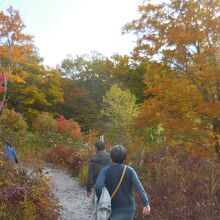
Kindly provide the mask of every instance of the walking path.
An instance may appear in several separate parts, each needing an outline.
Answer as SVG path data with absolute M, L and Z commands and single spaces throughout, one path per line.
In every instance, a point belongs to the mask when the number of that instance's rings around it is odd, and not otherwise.
M 61 220 L 89 220 L 90 218 L 89 200 L 90 199 L 86 197 L 85 191 L 86 190 L 81 187 L 79 182 L 77 178 L 72 177 L 62 170 L 51 168 L 45 168 L 43 172 L 44 172 L 45 175 L 50 177 L 51 179 L 52 186 L 52 190 L 55 196 L 58 200 L 60 204 L 63 208 L 61 212 L 60 219 Z

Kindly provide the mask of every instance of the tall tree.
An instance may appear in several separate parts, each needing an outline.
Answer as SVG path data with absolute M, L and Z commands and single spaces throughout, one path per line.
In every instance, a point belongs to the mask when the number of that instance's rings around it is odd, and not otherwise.
M 103 98 L 103 106 L 101 111 L 101 115 L 104 119 L 108 119 L 106 124 L 108 129 L 109 134 L 111 135 L 111 134 L 115 136 L 115 141 L 120 142 L 124 144 L 126 144 L 128 140 L 128 129 L 131 128 L 131 125 L 135 117 L 137 116 L 138 108 L 136 104 L 136 99 L 134 95 L 128 90 L 123 90 L 115 84 L 111 87 L 111 88 L 106 94 Z
M 24 62 L 31 59 L 32 57 L 36 55 L 35 47 L 33 45 L 32 36 L 23 33 L 25 26 L 21 19 L 19 12 L 11 7 L 8 9 L 6 15 L 2 10 L 0 13 L 0 54 L 1 72 L 5 75 L 4 86 L 4 93 L 2 102 L 0 106 L 0 111 L 6 99 L 7 86 L 10 75 L 10 80 L 21 80 L 22 76 L 19 71 L 19 75 L 16 70 L 19 65 L 19 63 Z M 15 68 L 12 71 L 12 65 Z
M 8 103 L 9 107 L 13 107 L 17 111 L 24 114 L 28 119 L 30 123 L 35 117 L 39 115 L 40 112 L 47 112 L 52 110 L 54 106 L 58 103 L 63 103 L 63 91 L 61 87 L 61 77 L 59 72 L 55 70 L 47 70 L 42 66 L 34 64 L 27 64 L 23 65 L 22 69 L 26 74 L 25 80 L 22 82 L 17 82 L 9 83 L 9 87 L 10 93 L 8 99 Z
M 165 68 L 169 67 L 172 73 L 175 73 L 181 88 L 185 83 L 185 92 L 187 92 L 187 98 L 182 97 L 182 102 L 192 102 L 193 112 L 199 113 L 199 118 L 206 122 L 206 126 L 209 127 L 209 123 L 212 123 L 213 127 L 215 141 L 214 146 L 219 159 L 220 159 L 220 145 L 219 141 L 220 123 L 220 70 L 220 59 L 219 55 L 220 37 L 220 4 L 219 0 L 187 0 L 170 0 L 159 3 L 150 3 L 144 2 L 139 8 L 140 18 L 131 22 L 124 27 L 124 32 L 133 32 L 138 35 L 137 44 L 134 51 L 134 55 L 138 59 L 145 57 L 163 64 Z M 193 103 L 195 94 L 194 87 L 198 91 L 197 98 L 200 102 Z M 190 101 L 188 93 L 191 89 L 194 91 Z M 167 111 L 172 111 L 172 104 Z M 169 90 L 169 86 L 162 89 Z M 154 79 L 159 76 L 156 73 Z M 157 97 L 157 101 L 162 100 Z M 168 100 L 164 98 L 164 103 Z M 161 89 L 160 94 L 164 92 Z M 180 91 L 184 91 L 182 87 Z M 167 71 L 161 72 L 166 73 Z
M 105 95 L 106 91 L 115 83 L 119 85 L 123 88 L 128 89 L 137 97 L 137 101 L 142 101 L 144 97 L 144 90 L 145 86 L 144 81 L 145 68 L 148 62 L 149 61 L 143 60 L 140 64 L 129 57 L 116 54 L 109 58 L 103 56 L 96 52 L 94 52 L 90 55 L 77 56 L 76 59 L 69 55 L 66 59 L 63 60 L 61 67 L 61 71 L 64 77 L 70 78 L 76 82 L 82 91 L 84 91 L 89 94 L 92 99 L 94 99 L 98 106 L 100 106 L 102 100 L 102 96 Z
M 111 76 L 112 82 L 117 84 L 121 87 L 127 89 L 128 89 L 136 96 L 137 100 L 139 103 L 143 101 L 144 97 L 144 91 L 145 87 L 144 76 L 146 72 L 146 68 L 149 63 L 149 61 L 144 59 L 140 62 L 137 62 L 130 57 L 126 55 L 122 56 L 117 54 L 113 56 L 112 56 L 110 60 L 111 60 L 112 64 Z
M 110 61 L 98 52 L 93 52 L 89 55 L 85 54 L 87 55 L 78 56 L 74 58 L 70 56 L 63 60 L 61 67 L 61 71 L 64 77 L 68 77 L 74 80 L 78 85 L 81 90 L 89 94 L 90 98 L 94 99 L 99 106 L 102 100 L 102 97 L 105 93 L 110 87 L 110 75 L 109 73 L 112 65 Z

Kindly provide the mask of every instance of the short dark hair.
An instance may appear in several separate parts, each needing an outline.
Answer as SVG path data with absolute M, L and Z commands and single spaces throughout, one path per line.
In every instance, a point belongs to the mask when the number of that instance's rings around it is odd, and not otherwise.
M 112 160 L 112 162 L 122 164 L 127 157 L 127 152 L 125 148 L 121 145 L 117 145 L 113 147 L 110 153 L 110 157 Z
M 11 145 L 9 141 L 4 142 L 6 143 L 6 145 L 11 147 Z
M 105 143 L 102 141 L 98 141 L 95 145 L 96 149 L 99 150 L 104 150 L 105 148 Z

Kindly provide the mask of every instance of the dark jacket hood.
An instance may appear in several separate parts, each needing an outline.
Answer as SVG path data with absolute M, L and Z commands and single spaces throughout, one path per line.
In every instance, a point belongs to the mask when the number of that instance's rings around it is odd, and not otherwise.
M 104 152 L 99 152 L 94 156 L 91 158 L 91 162 L 93 162 L 101 164 L 104 163 L 102 164 L 107 164 L 105 163 L 110 161 L 110 154 L 108 152 L 102 151 Z

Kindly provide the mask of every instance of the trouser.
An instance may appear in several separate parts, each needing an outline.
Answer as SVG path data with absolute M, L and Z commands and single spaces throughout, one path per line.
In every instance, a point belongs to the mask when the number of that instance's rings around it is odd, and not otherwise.
M 131 211 L 133 212 L 129 212 L 118 214 L 120 213 L 115 214 L 114 211 L 110 214 L 112 215 L 110 216 L 109 220 L 133 220 L 134 218 L 134 216 L 135 212 Z

